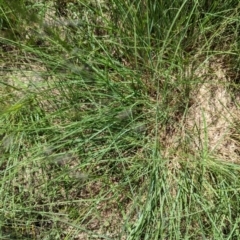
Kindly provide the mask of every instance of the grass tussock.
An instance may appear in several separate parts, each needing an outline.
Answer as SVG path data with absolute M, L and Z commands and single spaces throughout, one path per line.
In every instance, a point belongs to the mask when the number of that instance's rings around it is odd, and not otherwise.
M 239 4 L 238 0 L 222 1 L 149 1 L 145 0 L 129 1 L 79 1 L 4 1 L 0 2 L 0 60 L 0 175 L 0 239 L 129 239 L 239 239 L 239 201 L 239 148 L 240 144 L 239 121 Z

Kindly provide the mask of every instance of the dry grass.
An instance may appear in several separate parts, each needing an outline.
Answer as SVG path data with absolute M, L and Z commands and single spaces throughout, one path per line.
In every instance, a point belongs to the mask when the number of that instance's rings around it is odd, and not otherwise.
M 209 152 L 218 158 L 226 161 L 238 163 L 239 157 L 237 153 L 239 150 L 237 144 L 232 138 L 232 127 L 238 115 L 239 117 L 239 109 L 236 105 L 236 101 L 232 97 L 228 87 L 232 80 L 226 75 L 226 69 L 224 69 L 224 64 L 218 59 L 214 58 L 196 70 L 196 78 L 198 78 L 200 83 L 196 90 L 192 92 L 192 96 L 193 102 L 186 116 L 186 133 L 191 136 L 192 146 L 195 151 L 201 150 L 204 146 L 204 144 L 207 144 Z

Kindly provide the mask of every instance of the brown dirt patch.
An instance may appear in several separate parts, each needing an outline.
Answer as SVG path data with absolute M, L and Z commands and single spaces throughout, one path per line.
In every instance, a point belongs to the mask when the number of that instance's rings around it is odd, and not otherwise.
M 195 73 L 198 79 L 203 79 L 203 82 L 199 84 L 196 90 L 192 92 L 193 103 L 188 112 L 186 119 L 185 129 L 187 134 L 191 136 L 192 141 L 191 145 L 194 150 L 201 150 L 207 147 L 209 153 L 217 156 L 221 159 L 232 162 L 238 162 L 239 155 L 237 154 L 239 147 L 235 140 L 231 137 L 232 133 L 232 127 L 240 113 L 238 108 L 232 100 L 232 97 L 228 89 L 231 80 L 227 76 L 222 61 L 213 60 L 205 64 L 198 68 Z

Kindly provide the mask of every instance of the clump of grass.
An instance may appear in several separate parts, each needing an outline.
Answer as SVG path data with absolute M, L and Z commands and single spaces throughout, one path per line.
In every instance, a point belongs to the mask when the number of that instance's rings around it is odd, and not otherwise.
M 163 3 L 158 1 L 105 1 L 101 2 L 75 1 L 64 1 L 62 5 L 54 5 L 53 1 L 35 2 L 22 0 L 16 5 L 11 5 L 4 1 L 1 10 L 1 28 L 4 33 L 0 38 L 2 62 L 0 92 L 2 93 L 0 118 L 1 126 L 1 164 L 0 199 L 1 237 L 5 239 L 19 238 L 40 239 L 160 239 L 214 239 L 237 238 L 239 221 L 238 208 L 239 165 L 237 159 L 233 164 L 210 150 L 208 138 L 208 125 L 204 125 L 204 134 L 198 135 L 201 148 L 194 149 L 186 122 L 186 117 L 195 100 L 193 94 L 213 73 L 205 69 L 205 74 L 198 75 L 199 67 L 219 57 L 228 63 L 228 73 L 240 65 L 236 57 L 238 49 L 238 0 L 217 2 L 201 1 L 176 1 Z M 234 86 L 233 94 L 237 94 L 237 81 L 234 76 L 227 85 Z

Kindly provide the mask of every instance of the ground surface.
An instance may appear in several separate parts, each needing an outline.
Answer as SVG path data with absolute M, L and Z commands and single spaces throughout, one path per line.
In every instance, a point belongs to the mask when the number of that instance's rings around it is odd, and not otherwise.
M 0 233 L 1 239 L 165 239 L 239 239 L 239 164 L 240 158 L 239 111 L 239 38 L 238 1 L 219 2 L 197 1 L 175 1 L 164 4 L 157 1 L 27 1 L 0 1 L 1 12 L 0 59 L 0 138 L 1 142 L 0 169 Z

